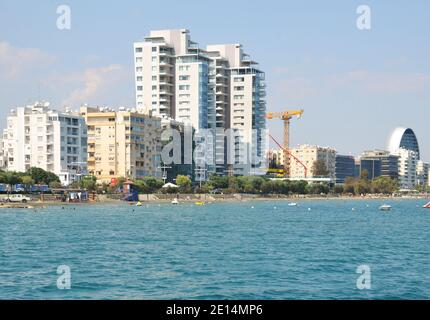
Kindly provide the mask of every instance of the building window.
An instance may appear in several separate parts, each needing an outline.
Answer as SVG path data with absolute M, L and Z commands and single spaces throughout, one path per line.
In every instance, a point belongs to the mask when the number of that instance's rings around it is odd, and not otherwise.
M 152 76 L 152 81 L 157 81 L 157 76 Z
M 142 72 L 143 70 L 143 68 L 141 67 L 136 67 L 136 72 Z
M 143 81 L 143 77 L 141 76 L 139 76 L 136 78 L 138 82 Z
M 185 90 L 189 90 L 190 89 L 190 85 L 181 85 L 179 86 L 179 90 L 182 90 L 180 91 Z
M 143 52 L 143 48 L 139 47 L 138 46 L 135 50 L 136 53 L 140 53 Z
M 234 80 L 234 82 L 244 82 L 244 77 L 235 77 Z
M 157 47 L 152 47 L 152 52 L 157 52 Z
M 180 77 L 179 75 L 179 80 L 184 81 L 191 79 L 190 78 L 190 76 L 188 75 L 181 75 Z
M 143 62 L 143 58 L 139 57 L 136 58 L 136 63 L 142 63 Z
M 137 91 L 142 91 L 143 90 L 143 86 L 137 86 Z
M 244 95 L 234 95 L 234 99 L 237 100 L 243 100 L 244 99 Z

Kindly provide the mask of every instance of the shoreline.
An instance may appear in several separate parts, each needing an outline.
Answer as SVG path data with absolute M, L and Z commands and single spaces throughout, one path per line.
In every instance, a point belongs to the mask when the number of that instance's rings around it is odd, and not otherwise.
M 401 200 L 420 200 L 430 202 L 430 196 L 401 196 L 397 197 L 389 196 L 337 196 L 296 196 L 290 197 L 283 195 L 275 196 L 277 195 L 269 196 L 239 195 L 216 195 L 216 197 L 213 195 L 179 195 L 178 199 L 179 203 L 192 204 L 198 202 L 203 202 L 204 204 L 225 203 L 257 202 L 274 201 L 301 202 L 302 201 L 364 201 Z M 0 209 L 31 209 L 51 207 L 90 206 L 96 205 L 101 205 L 105 206 L 110 205 L 136 205 L 137 202 L 127 202 L 120 200 L 116 200 L 105 198 L 99 201 L 77 202 L 45 201 L 46 202 L 36 201 L 31 201 L 27 203 L 0 203 Z M 178 196 L 174 195 L 162 195 L 162 198 L 157 198 L 161 195 L 153 195 L 139 201 L 142 205 L 149 204 L 171 204 L 172 200 Z

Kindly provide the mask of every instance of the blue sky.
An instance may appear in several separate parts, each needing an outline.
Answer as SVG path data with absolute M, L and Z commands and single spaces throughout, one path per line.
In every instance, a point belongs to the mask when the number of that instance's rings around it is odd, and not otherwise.
M 76 107 L 85 102 L 99 105 L 134 106 L 133 63 L 132 41 L 142 39 L 151 29 L 190 28 L 192 39 L 204 46 L 214 43 L 241 43 L 266 73 L 268 89 L 268 109 L 274 111 L 300 107 L 305 109 L 305 116 L 299 121 L 294 121 L 292 131 L 292 144 L 307 143 L 336 147 L 343 154 L 358 154 L 367 149 L 385 148 L 389 134 L 397 126 L 411 126 L 418 136 L 425 160 L 430 160 L 430 143 L 426 120 L 430 115 L 430 2 L 425 0 L 406 1 L 402 0 L 355 1 L 351 0 L 313 1 L 241 1 L 165 0 L 161 2 L 151 1 L 40 1 L 0 0 L 0 114 L 4 120 L 9 109 L 42 98 L 59 107 L 69 103 Z M 372 28 L 368 32 L 356 29 L 357 7 L 361 4 L 369 5 L 372 10 Z M 56 8 L 62 4 L 70 5 L 72 15 L 72 29 L 67 31 L 58 31 Z M 269 123 L 270 130 L 281 138 L 281 122 L 274 121 Z

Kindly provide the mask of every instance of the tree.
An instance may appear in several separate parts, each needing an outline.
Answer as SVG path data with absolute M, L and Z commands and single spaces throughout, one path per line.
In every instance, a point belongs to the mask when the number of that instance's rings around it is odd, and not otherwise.
M 363 180 L 368 180 L 369 178 L 369 173 L 367 169 L 365 169 L 361 171 L 360 175 L 360 179 Z
M 190 177 L 183 175 L 178 175 L 176 178 L 176 184 L 178 185 L 180 193 L 187 193 L 191 192 L 191 181 Z
M 345 180 L 345 182 L 343 188 L 343 192 L 347 194 L 354 194 L 355 192 L 355 185 L 357 181 L 358 180 L 352 177 L 347 177 Z
M 22 176 L 21 178 L 22 184 L 24 184 L 26 189 L 29 189 L 33 184 L 34 186 L 34 181 L 31 176 Z
M 371 186 L 369 181 L 364 179 L 359 179 L 355 184 L 354 189 L 354 193 L 357 195 L 366 194 L 371 192 Z
M 329 192 L 329 188 L 327 184 L 323 183 L 315 183 L 311 184 L 306 185 L 306 189 L 307 193 L 311 194 L 315 194 L 317 195 L 322 194 L 326 194 Z
M 374 193 L 391 194 L 397 191 L 398 189 L 398 182 L 395 180 L 389 177 L 379 177 L 374 179 L 371 183 L 372 192 Z
M 89 191 L 95 191 L 97 187 L 97 178 L 93 176 L 87 176 L 83 177 L 80 184 L 81 188 L 85 189 Z
M 326 165 L 323 160 L 319 159 L 315 161 L 313 165 L 313 174 L 314 176 L 325 177 L 329 176 L 330 172 L 328 170 Z
M 62 188 L 62 184 L 61 183 L 57 181 L 52 181 L 54 182 L 49 183 L 49 187 L 52 189 L 58 189 Z
M 141 193 L 154 193 L 158 191 L 164 184 L 163 180 L 153 177 L 145 177 L 142 179 L 138 179 L 134 181 L 135 185 Z
M 27 172 L 28 175 L 33 179 L 36 184 L 44 184 L 48 185 L 52 182 L 56 181 L 60 182 L 60 179 L 54 173 L 46 171 L 40 168 L 35 167 L 31 167 Z

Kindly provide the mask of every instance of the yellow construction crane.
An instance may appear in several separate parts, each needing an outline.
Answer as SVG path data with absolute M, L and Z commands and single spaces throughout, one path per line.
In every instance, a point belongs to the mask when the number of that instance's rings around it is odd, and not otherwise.
M 279 119 L 283 120 L 284 124 L 284 141 L 283 145 L 284 155 L 284 163 L 285 173 L 288 177 L 290 172 L 289 150 L 290 150 L 289 146 L 290 138 L 290 122 L 292 118 L 296 116 L 300 119 L 304 112 L 304 110 L 287 110 L 283 112 L 268 112 L 265 117 L 270 120 L 275 119 Z

